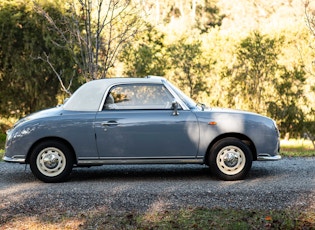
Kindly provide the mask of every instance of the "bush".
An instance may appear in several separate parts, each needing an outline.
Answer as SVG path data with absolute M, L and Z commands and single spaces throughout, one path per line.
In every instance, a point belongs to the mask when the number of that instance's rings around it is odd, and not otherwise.
M 315 121 L 308 121 L 310 122 L 305 122 L 303 123 L 304 127 L 304 131 L 307 133 L 309 133 L 313 135 L 315 135 Z
M 2 133 L 0 133 L 0 150 L 3 149 L 4 149 L 5 142 L 6 138 L 6 135 Z

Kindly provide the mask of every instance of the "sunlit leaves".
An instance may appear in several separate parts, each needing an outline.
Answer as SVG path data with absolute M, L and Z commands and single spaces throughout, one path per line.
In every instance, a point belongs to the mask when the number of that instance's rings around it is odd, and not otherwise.
M 126 42 L 118 59 L 125 64 L 124 73 L 125 76 L 136 77 L 141 77 L 151 75 L 164 76 L 167 68 L 167 59 L 165 58 L 166 50 L 166 45 L 164 44 L 164 40 L 165 34 L 157 30 L 153 27 L 147 23 L 147 29 L 138 34 L 133 41 Z
M 203 91 L 207 90 L 206 83 L 207 75 L 210 71 L 210 62 L 205 59 L 203 52 L 201 48 L 202 46 L 200 41 L 190 41 L 185 38 L 183 38 L 168 47 L 168 54 L 170 59 L 171 67 L 172 65 L 170 76 L 173 80 L 179 82 L 180 87 L 188 89 L 188 93 L 190 97 L 194 99 L 198 99 L 198 94 Z

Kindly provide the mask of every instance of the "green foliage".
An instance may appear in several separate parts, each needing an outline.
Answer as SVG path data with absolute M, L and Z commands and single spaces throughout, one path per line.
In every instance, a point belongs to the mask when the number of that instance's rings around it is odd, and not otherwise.
M 123 44 L 138 33 L 142 28 L 143 22 L 138 15 L 141 13 L 141 5 L 135 5 L 134 1 L 124 0 L 101 0 L 96 4 L 91 1 L 66 1 L 65 5 L 66 9 L 65 13 L 60 15 L 50 15 L 42 5 L 38 4 L 37 10 L 46 20 L 50 30 L 58 35 L 58 39 L 54 46 L 61 47 L 65 50 L 70 52 L 78 70 L 86 83 L 88 81 L 108 77 L 109 70 L 113 68 L 119 53 Z
M 177 30 L 184 30 L 180 32 L 182 32 L 186 30 L 190 31 L 198 28 L 198 33 L 207 33 L 213 28 L 221 25 L 223 20 L 226 15 L 221 13 L 216 0 L 188 1 L 176 1 L 172 0 L 167 2 L 162 0 L 157 0 L 158 4 L 155 5 L 158 11 L 161 11 L 161 15 L 156 15 L 157 18 L 161 18 L 160 20 L 164 22 L 166 25 L 171 25 L 178 22 L 180 23 L 179 27 L 175 28 Z
M 272 101 L 268 101 L 268 111 L 271 116 L 276 119 L 283 134 L 284 133 L 291 133 L 295 135 L 300 134 L 304 127 L 305 115 L 299 103 L 303 104 L 306 103 L 306 99 L 304 95 L 303 87 L 305 82 L 305 74 L 304 70 L 300 68 L 294 67 L 293 71 L 290 71 L 283 67 L 283 73 L 279 77 L 278 81 L 274 81 L 277 98 Z
M 2 146 L 2 145 L 5 141 L 6 139 L 6 135 L 4 133 L 0 133 L 0 146 Z M 3 147 L 0 147 L 1 148 Z
M 0 131 L 0 160 L 1 162 L 4 155 L 4 151 L 6 138 L 6 135 Z
M 201 50 L 202 45 L 200 41 L 188 41 L 187 38 L 182 38 L 175 43 L 170 45 L 167 50 L 170 60 L 170 72 L 169 76 L 174 82 L 179 82 L 179 86 L 185 89 L 188 89 L 188 93 L 190 97 L 196 100 L 200 92 L 206 91 L 207 87 L 206 80 L 207 80 L 206 76 L 210 71 L 210 62 L 204 58 L 202 48 Z
M 209 0 L 205 0 L 203 5 L 199 3 L 196 7 L 196 27 L 202 32 L 200 33 L 205 33 L 209 32 L 210 28 L 214 27 L 219 26 L 222 24 L 222 20 L 223 20 L 225 16 L 224 14 L 220 14 L 220 9 L 216 6 L 214 2 Z
M 50 58 L 54 60 L 58 63 L 56 69 L 62 69 L 66 66 L 67 71 L 64 72 L 67 74 L 72 72 L 71 59 L 69 55 L 48 42 L 53 35 L 47 30 L 47 26 L 44 19 L 33 11 L 31 1 L 26 1 L 17 3 L 13 1 L 6 3 L 0 3 L 0 22 L 2 29 L 0 35 L 0 71 L 1 75 L 0 88 L 2 89 L 0 93 L 0 114 L 3 116 L 12 116 L 19 117 L 40 109 L 53 106 L 57 104 L 57 94 L 60 93 L 58 80 L 48 65 L 37 58 L 44 52 L 49 54 Z M 55 14 L 60 13 L 56 8 L 47 8 L 48 11 Z
M 305 121 L 304 124 L 304 131 L 309 132 L 315 134 L 315 121 Z
M 259 32 L 255 31 L 247 37 L 241 41 L 236 50 L 236 61 L 224 76 L 230 77 L 230 85 L 228 89 L 230 101 L 231 104 L 242 104 L 243 108 L 265 114 L 267 104 L 265 99 L 273 95 L 275 78 L 276 72 L 279 67 L 277 60 L 280 50 L 281 40 L 269 38 L 267 35 L 263 35 Z
M 284 37 L 276 38 L 271 38 L 256 31 L 241 41 L 236 50 L 236 61 L 233 66 L 226 71 L 223 76 L 230 78 L 230 86 L 228 87 L 230 103 L 233 105 L 240 105 L 246 109 L 270 116 L 276 120 L 282 134 L 291 133 L 298 135 L 303 129 L 304 113 L 300 105 L 306 102 L 306 98 L 304 95 L 305 72 L 301 65 L 297 64 L 296 66 L 291 67 L 292 70 L 285 66 L 278 63 L 284 41 Z
M 1 162 L 4 155 L 4 150 L 2 149 L 0 149 L 0 160 Z
M 119 60 L 124 63 L 125 67 L 124 72 L 127 76 L 134 77 L 138 77 L 150 75 L 163 76 L 165 75 L 165 71 L 167 67 L 167 61 L 165 58 L 165 48 L 164 39 L 165 35 L 157 30 L 149 24 L 147 24 L 147 30 L 144 31 L 136 36 L 135 41 L 127 42 L 123 47 L 123 49 L 119 57 Z

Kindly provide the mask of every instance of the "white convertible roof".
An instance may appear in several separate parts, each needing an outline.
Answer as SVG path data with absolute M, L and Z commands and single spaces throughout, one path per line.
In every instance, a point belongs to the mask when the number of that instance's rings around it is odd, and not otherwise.
M 85 111 L 98 111 L 99 108 L 105 93 L 112 86 L 118 84 L 142 83 L 153 83 L 160 84 L 168 80 L 164 79 L 166 78 L 153 76 L 149 76 L 144 78 L 110 78 L 90 81 L 90 82 L 84 84 L 78 89 L 75 92 L 63 106 L 64 110 Z

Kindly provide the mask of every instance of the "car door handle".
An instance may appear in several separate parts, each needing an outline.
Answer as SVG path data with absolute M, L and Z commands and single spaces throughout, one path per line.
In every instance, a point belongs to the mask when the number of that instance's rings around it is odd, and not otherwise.
M 103 122 L 101 123 L 103 127 L 104 126 L 117 126 L 118 125 L 117 121 L 106 121 L 108 122 Z

